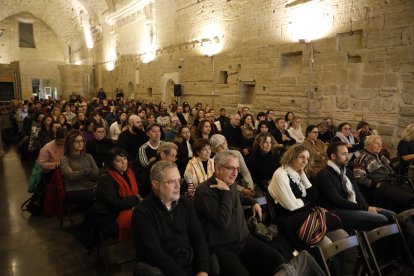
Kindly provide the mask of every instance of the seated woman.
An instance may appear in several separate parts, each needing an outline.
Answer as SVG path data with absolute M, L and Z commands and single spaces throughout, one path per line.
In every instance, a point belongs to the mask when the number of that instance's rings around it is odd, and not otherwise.
M 247 114 L 241 118 L 241 127 L 242 134 L 246 142 L 247 146 L 251 147 L 254 141 L 255 135 L 255 123 L 252 115 L 251 114 Z
M 300 117 L 293 117 L 290 122 L 289 125 L 288 132 L 292 139 L 293 138 L 296 142 L 297 143 L 303 143 L 305 138 L 305 137 L 302 132 Z
M 126 112 L 120 112 L 118 116 L 117 117 L 116 121 L 111 124 L 110 129 L 110 137 L 109 137 L 114 144 L 116 144 L 118 139 L 119 134 L 124 130 L 126 129 L 127 123 L 127 116 Z
M 240 173 L 239 174 L 240 178 L 238 182 L 237 188 L 239 192 L 246 196 L 251 197 L 255 197 L 255 188 L 253 180 L 247 167 L 243 156 L 240 152 L 236 150 L 232 150 L 238 157 L 240 169 Z M 216 134 L 211 137 L 210 142 L 212 149 L 212 151 L 216 154 L 225 150 L 228 150 L 227 140 L 222 134 Z
M 176 143 L 178 147 L 177 152 L 177 160 L 176 162 L 181 175 L 183 176 L 187 165 L 189 160 L 193 157 L 192 144 L 193 146 L 194 141 L 191 137 L 191 130 L 189 126 L 185 125 L 184 126 L 180 126 L 175 142 Z
M 405 175 L 407 174 L 410 163 L 413 162 L 414 158 L 414 124 L 409 124 L 403 131 L 401 134 L 401 139 L 399 143 L 397 148 L 398 150 L 398 156 L 400 159 L 400 174 Z
M 322 227 L 326 224 L 326 231 L 343 228 L 339 218 L 321 208 L 314 208 L 318 197 L 317 191 L 309 181 L 304 171 L 308 163 L 310 156 L 309 150 L 303 145 L 294 145 L 288 149 L 282 157 L 281 161 L 281 165 L 274 174 L 268 188 L 270 194 L 275 201 L 278 223 L 296 249 L 307 248 L 307 245 L 313 246 L 323 239 L 324 232 L 305 231 L 306 223 L 317 223 Z M 304 237 L 311 237 L 308 241 Z
M 108 151 L 105 158 L 105 172 L 99 178 L 96 193 L 95 209 L 99 226 L 102 232 L 109 237 L 117 237 L 121 241 L 127 240 L 131 238 L 131 221 L 133 208 L 139 204 L 142 200 L 138 190 L 138 186 L 133 172 L 128 166 L 125 150 L 118 148 L 113 148 Z
M 64 146 L 64 156 L 60 159 L 60 164 L 64 181 L 66 196 L 69 200 L 74 202 L 83 203 L 91 207 L 95 194 L 94 190 L 96 186 L 99 173 L 99 169 L 91 155 L 85 153 L 86 149 L 86 142 L 80 130 L 72 130 L 66 135 Z
M 378 135 L 369 135 L 365 141 L 365 148 L 361 155 L 355 159 L 353 171 L 356 181 L 359 186 L 362 193 L 369 204 L 393 210 L 398 213 L 409 208 L 411 204 L 414 204 L 414 190 L 409 186 L 402 183 L 400 179 L 391 176 L 394 172 L 390 165 L 390 161 L 384 156 L 380 152 L 382 148 L 382 138 Z
M 199 184 L 205 181 L 213 175 L 214 171 L 214 162 L 212 158 L 210 158 L 211 154 L 211 146 L 209 140 L 203 139 L 199 139 L 194 142 L 192 151 L 193 149 L 194 158 L 190 159 L 188 163 L 184 174 L 184 178 L 188 186 L 186 195 L 192 198 L 194 195 L 195 190 Z
M 52 116 L 48 115 L 47 115 L 43 118 L 40 131 L 38 133 L 38 139 L 40 146 L 40 148 L 44 146 L 47 143 L 53 140 L 54 139 L 54 135 L 52 131 L 52 129 L 54 125 L 54 120 Z
M 345 122 L 338 125 L 338 130 L 336 134 L 332 139 L 331 142 L 343 142 L 347 144 L 348 150 L 351 156 L 348 165 L 351 169 L 353 166 L 354 160 L 361 154 L 360 152 L 364 147 L 363 143 L 358 143 L 358 141 L 356 140 L 351 132 L 351 125 L 347 122 Z
M 303 144 L 308 147 L 310 152 L 311 160 L 308 166 L 308 169 L 310 178 L 314 178 L 321 169 L 326 166 L 328 160 L 327 151 L 327 144 L 318 139 L 318 133 L 319 131 L 317 125 L 309 125 L 306 129 L 306 136 L 305 140 Z
M 201 138 L 209 140 L 212 135 L 212 126 L 210 121 L 205 119 L 202 119 L 199 123 L 196 132 L 196 138 L 194 139 L 199 139 Z
M 266 133 L 262 133 L 257 136 L 253 145 L 252 153 L 247 160 L 247 166 L 250 172 L 254 182 L 260 189 L 261 191 L 266 192 L 267 190 L 268 184 L 272 176 L 275 171 L 279 166 L 279 155 L 276 147 L 277 143 L 271 134 L 268 132 Z

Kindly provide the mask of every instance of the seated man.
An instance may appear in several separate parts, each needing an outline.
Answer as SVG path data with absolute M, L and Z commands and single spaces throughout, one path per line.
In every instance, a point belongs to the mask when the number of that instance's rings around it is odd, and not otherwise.
M 161 127 L 160 125 L 156 123 L 151 123 L 153 124 L 149 124 L 146 128 L 146 134 L 148 137 L 148 142 L 144 143 L 139 149 L 137 158 L 139 162 L 141 167 L 144 168 L 152 161 L 156 159 L 157 150 L 159 146 L 163 141 L 161 141 Z
M 365 148 L 361 155 L 357 158 L 355 160 L 353 169 L 356 181 L 369 204 L 375 204 L 379 206 L 391 209 L 397 213 L 410 208 L 410 205 L 414 203 L 414 190 L 410 186 L 405 184 L 399 177 L 391 176 L 394 172 L 390 165 L 390 161 L 384 156 L 380 154 L 382 147 L 382 138 L 378 135 L 369 135 L 365 141 Z
M 222 151 L 215 156 L 215 175 L 199 185 L 195 193 L 194 202 L 196 209 L 201 221 L 212 253 L 216 253 L 220 266 L 220 275 L 273 275 L 277 267 L 285 262 L 284 258 L 278 250 L 250 235 L 244 216 L 244 211 L 242 205 L 252 206 L 253 215 L 257 215 L 260 222 L 262 216 L 262 212 L 260 207 L 256 200 L 244 196 L 237 192 L 237 188 L 234 184 L 240 169 L 238 157 L 231 151 Z
M 175 163 L 164 161 L 159 161 L 151 168 L 151 184 L 153 192 L 133 210 L 132 226 L 138 261 L 159 268 L 165 275 L 198 275 L 196 276 L 208 275 L 209 271 L 209 256 L 208 247 L 204 237 L 204 233 L 194 208 L 190 199 L 180 195 L 180 186 L 181 180 L 179 172 Z
M 348 149 L 345 142 L 336 142 L 329 145 L 327 152 L 329 159 L 326 167 L 318 172 L 315 185 L 318 190 L 320 195 L 321 205 L 341 218 L 344 228 L 349 231 L 356 230 L 369 230 L 380 226 L 389 222 L 395 213 L 389 210 L 368 206 L 363 196 L 359 190 L 351 171 L 346 168 L 346 165 L 349 160 Z

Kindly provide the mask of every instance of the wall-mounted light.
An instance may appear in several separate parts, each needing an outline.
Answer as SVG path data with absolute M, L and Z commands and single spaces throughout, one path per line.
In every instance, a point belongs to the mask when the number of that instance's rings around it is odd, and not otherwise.
M 289 32 L 288 33 L 293 41 L 303 40 L 308 41 L 322 38 L 328 34 L 331 28 L 333 21 L 332 11 L 332 7 L 324 3 L 313 1 L 308 3 L 299 6 L 291 7 L 287 10 L 288 14 L 291 19 L 291 24 L 288 25 Z

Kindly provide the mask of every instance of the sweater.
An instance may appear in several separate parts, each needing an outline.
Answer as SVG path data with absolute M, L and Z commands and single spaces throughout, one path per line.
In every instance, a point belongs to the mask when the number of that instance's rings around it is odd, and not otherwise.
M 169 211 L 160 200 L 152 193 L 133 210 L 132 226 L 138 261 L 142 261 L 148 264 L 159 268 L 164 274 L 169 275 L 183 276 L 189 274 L 179 263 L 183 258 L 178 254 L 180 250 L 185 251 L 191 248 L 194 253 L 194 259 L 192 263 L 194 274 L 202 271 L 209 272 L 209 254 L 208 249 L 200 223 L 191 201 L 185 197 L 180 197 Z
M 61 159 L 61 167 L 66 191 L 73 191 L 80 190 L 91 189 L 95 187 L 99 172 L 99 169 L 96 164 L 93 158 L 90 154 L 79 154 L 81 155 L 69 156 L 64 155 Z
M 351 182 L 356 195 L 356 203 L 347 200 L 347 194 L 343 188 L 342 183 L 341 175 L 336 172 L 332 167 L 327 166 L 318 172 L 316 179 L 315 186 L 318 191 L 320 196 L 319 200 L 322 206 L 323 207 L 329 210 L 338 209 L 355 210 L 359 210 L 368 211 L 368 205 L 360 191 L 350 170 L 346 169 L 346 175 Z
M 53 140 L 44 146 L 43 146 L 39 153 L 38 160 L 39 164 L 42 168 L 43 172 L 45 172 L 46 173 L 59 167 L 61 157 L 62 157 L 64 153 L 64 148 L 62 144 L 62 146 L 58 146 L 55 142 L 55 140 Z
M 244 211 L 242 205 L 251 206 L 257 203 L 256 200 L 244 196 L 237 191 L 236 185 L 231 185 L 229 191 L 223 191 L 216 188 L 211 188 L 210 185 L 217 184 L 214 176 L 202 183 L 197 187 L 194 199 L 194 204 L 200 219 L 210 247 L 215 248 L 234 244 L 242 246 L 249 234 L 249 232 L 244 215 Z

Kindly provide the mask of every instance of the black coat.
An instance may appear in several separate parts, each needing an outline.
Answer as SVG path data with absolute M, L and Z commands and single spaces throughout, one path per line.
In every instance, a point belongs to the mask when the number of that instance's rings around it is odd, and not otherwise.
M 326 167 L 319 171 L 316 178 L 316 183 L 313 184 L 317 189 L 319 193 L 320 204 L 324 207 L 329 210 L 337 209 L 358 210 L 368 211 L 368 205 L 358 187 L 356 183 L 353 175 L 350 170 L 347 169 L 346 174 L 349 180 L 350 180 L 355 191 L 357 204 L 347 200 L 347 195 L 344 189 L 343 189 L 341 176 L 330 166 L 326 166 Z

